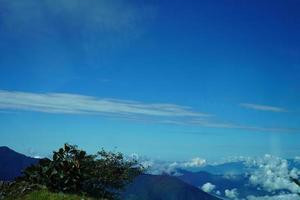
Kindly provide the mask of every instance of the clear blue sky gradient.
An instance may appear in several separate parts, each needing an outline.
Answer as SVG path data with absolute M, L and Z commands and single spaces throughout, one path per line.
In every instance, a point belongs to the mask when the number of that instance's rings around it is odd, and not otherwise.
M 201 1 L 110 1 L 48 0 L 44 1 L 2 0 L 0 4 L 0 90 L 11 92 L 15 91 L 38 94 L 53 93 L 68 93 L 103 98 L 136 101 L 147 104 L 154 103 L 174 104 L 191 107 L 192 111 L 211 114 L 214 125 L 206 126 L 187 124 L 171 124 L 142 120 L 131 120 L 120 117 L 108 117 L 103 115 L 47 113 L 14 109 L 0 108 L 0 145 L 6 145 L 28 154 L 46 155 L 65 142 L 73 143 L 92 152 L 102 147 L 119 150 L 128 154 L 136 153 L 154 158 L 173 160 L 182 160 L 197 156 L 210 159 L 219 159 L 229 156 L 253 156 L 269 153 L 287 157 L 300 156 L 300 11 L 300 1 L 296 0 L 277 1 L 272 0 L 220 1 L 209 0 Z M 216 123 L 223 124 L 231 123 L 240 127 L 218 127 Z M 272 108 L 283 109 L 278 112 Z

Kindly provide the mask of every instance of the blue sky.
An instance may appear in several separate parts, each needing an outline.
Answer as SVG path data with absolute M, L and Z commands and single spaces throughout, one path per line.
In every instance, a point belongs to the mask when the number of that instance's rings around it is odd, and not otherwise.
M 15 0 L 2 0 L 0 6 L 0 145 L 5 145 L 27 154 L 46 155 L 67 141 L 93 152 L 102 147 L 109 149 L 116 149 L 127 154 L 136 153 L 154 158 L 174 160 L 183 160 L 197 156 L 214 160 L 230 156 L 253 156 L 269 153 L 287 157 L 299 156 L 300 124 L 300 14 L 298 10 L 300 2 L 296 0 L 278 1 L 171 1 L 95 1 L 64 0 L 60 1 L 46 0 L 42 2 Z

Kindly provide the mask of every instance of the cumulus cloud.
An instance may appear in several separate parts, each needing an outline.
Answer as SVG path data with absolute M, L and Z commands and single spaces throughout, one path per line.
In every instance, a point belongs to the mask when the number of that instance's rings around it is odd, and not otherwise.
M 168 161 L 164 161 L 160 160 L 150 159 L 146 157 L 140 156 L 134 154 L 130 157 L 134 158 L 139 161 L 139 163 L 147 169 L 147 173 L 157 175 L 163 174 L 167 174 L 175 176 L 177 176 L 181 175 L 178 169 L 186 169 L 198 167 L 201 167 L 207 164 L 205 159 L 198 158 L 200 157 L 193 158 L 187 161 L 171 161 L 173 162 Z
M 201 188 L 204 192 L 210 193 L 217 187 L 209 182 L 208 182 L 204 184 L 203 185 Z
M 155 175 L 167 174 L 170 175 L 177 176 L 181 175 L 177 170 L 179 166 L 177 162 L 170 162 L 158 160 L 148 159 L 141 159 L 140 158 L 139 163 L 147 169 L 147 173 Z
M 250 178 L 250 182 L 254 185 L 260 186 L 267 191 L 272 192 L 280 190 L 287 190 L 293 193 L 300 193 L 300 188 L 298 185 L 291 181 L 291 177 L 297 179 L 300 173 L 298 169 L 294 168 L 289 170 L 288 162 L 287 160 L 276 157 L 269 155 L 265 155 L 264 157 L 259 159 L 255 159 L 247 163 L 250 166 L 254 169 L 251 173 Z
M 206 160 L 198 157 L 194 157 L 196 158 L 193 158 L 189 161 L 185 162 L 181 164 L 183 167 L 189 167 L 187 168 L 192 167 L 201 167 L 205 165 L 206 164 Z
M 205 165 L 206 165 L 206 160 L 204 159 L 199 158 L 198 156 L 187 161 L 168 162 L 163 162 L 163 165 L 160 166 L 160 168 L 156 168 L 156 169 L 160 169 L 160 173 L 165 173 L 175 175 L 180 175 L 177 171 L 177 169 L 185 169 L 192 168 L 201 167 Z
M 248 179 L 247 185 L 251 187 L 255 186 L 264 196 L 255 196 L 250 193 L 239 192 L 237 188 L 224 190 L 222 193 L 218 190 L 217 186 L 209 182 L 206 183 L 198 187 L 208 193 L 212 193 L 219 196 L 223 196 L 229 199 L 238 200 L 238 199 L 257 200 L 291 200 L 300 199 L 296 194 L 299 193 L 299 187 L 289 179 L 293 178 L 299 179 L 299 170 L 288 166 L 289 162 L 285 159 L 280 158 L 269 155 L 264 155 L 266 156 L 253 158 L 249 157 L 243 157 L 241 156 L 229 159 L 229 162 L 234 161 L 243 161 L 245 168 L 244 173 Z M 175 176 L 181 175 L 179 169 L 189 169 L 189 167 L 202 166 L 207 164 L 207 160 L 196 157 L 186 161 L 169 162 L 157 160 L 154 160 L 143 158 L 134 154 L 133 156 L 139 159 L 139 162 L 149 167 L 148 173 L 153 174 L 167 174 Z M 192 163 L 199 163 L 196 165 L 190 163 Z M 235 178 L 234 176 L 229 178 L 231 179 Z
M 289 111 L 284 108 L 278 107 L 266 105 L 253 104 L 249 103 L 241 103 L 240 106 L 245 108 L 250 109 L 262 111 L 277 112 L 287 112 Z
M 225 196 L 231 199 L 238 199 L 238 192 L 236 188 L 230 190 L 228 189 L 226 189 L 225 192 Z

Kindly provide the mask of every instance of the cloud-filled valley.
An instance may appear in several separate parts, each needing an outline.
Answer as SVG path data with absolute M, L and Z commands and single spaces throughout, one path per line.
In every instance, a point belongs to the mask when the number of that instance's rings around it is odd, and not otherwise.
M 300 163 L 297 158 L 291 159 L 285 159 L 267 154 L 260 157 L 240 157 L 235 160 L 237 161 L 230 160 L 227 162 L 220 164 L 212 164 L 204 159 L 198 158 L 194 158 L 188 161 L 174 162 L 169 162 L 157 160 L 150 160 L 144 157 L 134 156 L 148 169 L 148 173 L 153 174 L 169 174 L 187 182 L 195 186 L 208 193 L 234 200 L 299 200 L 300 186 L 293 182 L 291 178 L 299 179 L 300 175 Z M 198 164 L 192 165 L 193 160 L 202 160 Z M 235 166 L 240 168 L 240 171 L 232 172 Z M 242 163 L 243 168 L 239 167 Z

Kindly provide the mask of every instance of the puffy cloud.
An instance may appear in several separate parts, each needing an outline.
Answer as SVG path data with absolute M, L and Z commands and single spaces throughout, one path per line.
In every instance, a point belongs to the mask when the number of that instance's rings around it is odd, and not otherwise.
M 249 196 L 248 195 L 247 200 L 298 200 L 300 199 L 299 195 L 295 194 L 280 194 L 282 195 L 268 196 Z
M 209 182 L 208 182 L 204 184 L 201 188 L 203 191 L 209 193 L 213 191 L 213 190 L 217 187 Z
M 200 157 L 194 157 L 196 158 L 192 158 L 190 161 L 183 163 L 182 164 L 183 167 L 201 167 L 205 165 L 206 164 L 206 160 L 204 159 L 198 158 Z
M 225 192 L 225 196 L 231 199 L 238 199 L 238 192 L 236 188 L 230 190 L 228 189 L 226 189 Z
M 254 169 L 251 173 L 250 178 L 250 182 L 254 185 L 260 186 L 267 191 L 272 192 L 278 190 L 288 190 L 294 193 L 300 193 L 300 187 L 289 179 L 293 178 L 297 179 L 300 171 L 294 168 L 289 169 L 287 160 L 272 156 L 266 154 L 263 158 L 254 160 L 246 164 L 250 165 Z
M 149 170 L 146 171 L 151 174 L 157 174 L 155 175 L 162 174 L 167 174 L 177 176 L 177 175 L 181 175 L 178 171 L 178 169 L 186 169 L 191 168 L 204 166 L 206 164 L 206 160 L 198 157 L 192 159 L 188 161 L 177 161 L 173 162 L 158 160 L 151 159 L 144 157 L 139 156 L 135 154 L 134 154 L 130 157 L 134 158 L 139 161 L 139 163 Z
M 289 179 L 290 177 L 299 178 L 300 171 L 287 165 L 290 163 L 285 159 L 280 158 L 268 155 L 256 158 L 246 157 L 239 157 L 232 161 L 244 161 L 246 177 L 249 177 L 249 186 L 254 185 L 261 192 L 267 192 L 261 194 L 269 195 L 271 196 L 251 196 L 252 194 L 241 192 L 241 193 L 236 189 L 228 189 L 221 192 L 217 190 L 217 186 L 208 182 L 201 186 L 198 187 L 206 192 L 236 200 L 238 199 L 259 200 L 293 200 L 297 199 L 300 200 L 300 197 L 290 192 L 299 193 L 299 187 Z M 202 166 L 207 164 L 206 160 L 197 157 L 186 161 L 168 162 L 157 160 L 144 159 L 141 163 L 145 166 L 149 167 L 148 173 L 155 174 L 167 174 L 176 176 L 180 174 L 179 168 L 187 169 L 197 166 Z M 233 180 L 236 176 L 224 176 Z M 134 156 L 139 158 L 141 161 L 141 157 L 134 155 Z M 281 192 L 283 191 L 287 192 L 284 194 Z
M 138 156 L 138 160 L 137 157 L 132 157 L 134 158 L 144 167 L 146 168 L 146 172 L 150 174 L 157 175 L 164 174 L 175 175 L 180 175 L 177 171 L 178 166 L 179 166 L 177 162 L 171 162 L 159 160 L 150 159 L 146 157 Z

